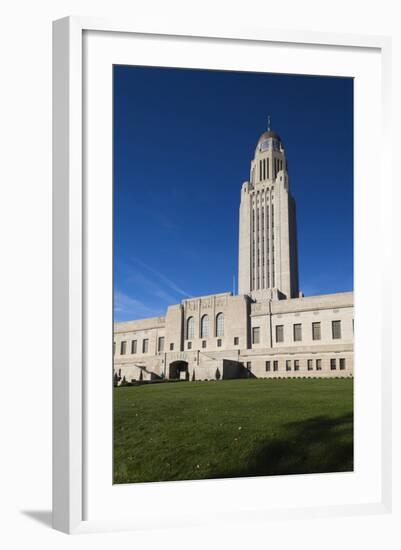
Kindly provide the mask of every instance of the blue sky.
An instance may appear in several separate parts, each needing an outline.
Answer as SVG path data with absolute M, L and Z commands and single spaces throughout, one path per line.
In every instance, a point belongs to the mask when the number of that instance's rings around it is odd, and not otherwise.
M 237 276 L 238 246 L 238 214 L 241 184 L 249 178 L 249 167 L 259 135 L 266 129 L 267 117 L 271 116 L 272 128 L 282 137 L 288 161 L 291 192 L 296 200 L 297 212 L 300 287 L 306 295 L 353 290 L 353 80 L 348 78 L 119 66 L 114 66 L 114 313 L 116 321 L 163 315 L 168 305 L 178 303 L 184 298 L 233 290 L 233 275 Z

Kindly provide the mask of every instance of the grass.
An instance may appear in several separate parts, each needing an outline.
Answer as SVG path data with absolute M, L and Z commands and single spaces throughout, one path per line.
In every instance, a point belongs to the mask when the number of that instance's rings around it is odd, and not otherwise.
M 126 483 L 171 480 L 180 480 L 250 476 L 353 471 L 353 379 L 278 379 L 274 380 L 248 379 L 211 382 L 184 382 L 114 388 L 114 483 Z

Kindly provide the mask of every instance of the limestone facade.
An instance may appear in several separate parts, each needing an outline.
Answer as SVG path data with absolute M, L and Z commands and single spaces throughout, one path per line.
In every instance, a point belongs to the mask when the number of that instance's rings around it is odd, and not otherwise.
M 249 181 L 244 183 L 241 190 L 239 244 L 239 294 L 225 293 L 192 298 L 168 307 L 165 316 L 118 323 L 114 324 L 114 375 L 118 383 L 162 378 L 171 379 L 202 380 L 249 377 L 353 377 L 353 292 L 305 297 L 299 292 L 295 202 L 291 195 L 284 147 L 280 137 L 269 129 L 258 140 L 251 166 Z

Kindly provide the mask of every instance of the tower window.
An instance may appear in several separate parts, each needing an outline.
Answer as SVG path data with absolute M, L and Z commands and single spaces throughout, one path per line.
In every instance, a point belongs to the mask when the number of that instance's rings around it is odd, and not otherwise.
M 221 312 L 216 315 L 216 336 L 219 337 L 223 336 L 224 334 L 224 316 Z
M 253 327 L 252 332 L 252 340 L 253 344 L 259 344 L 260 342 L 260 327 Z
M 313 322 L 312 325 L 312 339 L 315 340 L 320 340 L 321 338 L 321 323 L 319 322 Z
M 276 342 L 283 342 L 284 340 L 284 326 L 282 325 L 276 325 Z
M 341 339 L 341 321 L 339 320 L 335 320 L 337 321 L 332 321 L 332 338 L 335 339 Z

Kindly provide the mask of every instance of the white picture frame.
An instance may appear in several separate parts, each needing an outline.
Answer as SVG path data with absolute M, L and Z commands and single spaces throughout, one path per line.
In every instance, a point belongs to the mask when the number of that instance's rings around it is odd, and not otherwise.
M 316 48 L 331 48 L 346 55 L 360 51 L 374 52 L 379 64 L 380 111 L 375 122 L 382 137 L 378 170 L 381 192 L 391 196 L 391 175 L 385 144 L 389 137 L 390 113 L 390 65 L 391 43 L 388 37 L 359 36 L 306 32 L 293 32 L 264 29 L 214 29 L 182 28 L 178 22 L 175 26 L 148 28 L 121 21 L 109 21 L 80 17 L 69 17 L 54 22 L 53 47 L 53 340 L 53 527 L 68 533 L 122 529 L 137 529 L 151 526 L 141 514 L 123 516 L 108 514 L 105 507 L 92 517 L 88 517 L 88 501 L 95 499 L 92 488 L 107 483 L 85 457 L 90 446 L 99 444 L 88 437 L 93 427 L 87 401 L 96 407 L 96 399 L 88 388 L 88 361 L 93 343 L 87 322 L 91 315 L 86 270 L 90 261 L 91 240 L 88 236 L 88 199 L 91 220 L 96 207 L 83 182 L 88 176 L 84 158 L 88 153 L 87 138 L 84 134 L 87 104 L 84 87 L 89 73 L 85 73 L 83 60 L 94 59 L 84 37 L 89 35 L 107 37 L 107 44 L 93 42 L 100 52 L 115 42 L 135 37 L 153 41 L 170 37 L 189 44 L 207 45 L 212 53 L 217 44 L 241 46 L 253 44 L 267 44 L 312 51 Z M 377 346 L 378 372 L 374 381 L 361 387 L 356 397 L 363 399 L 364 392 L 376 392 L 377 400 L 372 408 L 376 412 L 377 432 L 372 425 L 372 433 L 379 451 L 374 466 L 378 484 L 359 501 L 354 494 L 348 499 L 327 500 L 320 506 L 301 498 L 289 507 L 284 502 L 269 503 L 269 517 L 306 518 L 318 515 L 345 515 L 389 512 L 391 507 L 391 364 L 389 333 L 385 314 L 392 298 L 383 291 L 391 253 L 388 242 L 380 251 L 380 277 L 373 284 L 382 291 L 373 304 L 380 318 L 374 328 L 381 331 Z M 242 480 L 192 482 L 181 482 L 173 487 L 178 499 L 189 499 L 195 491 L 200 502 L 213 490 L 218 503 L 223 491 L 231 501 L 234 494 L 255 495 L 253 508 L 245 510 L 234 504 L 217 519 L 232 521 L 265 521 L 264 507 L 256 497 L 255 483 Z M 161 484 L 139 484 L 136 490 L 143 502 L 158 499 L 166 508 L 171 500 L 171 483 Z M 389 230 L 384 208 L 378 209 L 378 238 Z M 180 520 L 184 525 L 203 524 L 195 508 Z M 357 224 L 366 224 L 366 216 L 375 204 L 375 199 L 360 215 L 356 210 Z M 363 311 L 368 286 L 355 295 Z M 160 525 L 169 525 L 172 519 L 159 511 Z M 116 498 L 127 499 L 130 488 L 122 488 Z M 305 476 L 297 476 L 298 491 L 304 490 Z M 154 61 L 162 56 L 156 46 L 150 53 Z M 286 481 L 276 477 L 272 484 L 284 487 Z M 322 476 L 314 477 L 315 486 L 326 483 Z M 360 257 L 368 257 L 369 249 L 361 246 Z M 356 422 L 356 430 L 364 431 L 366 427 Z M 103 197 L 103 208 L 110 194 L 108 190 Z M 95 498 L 108 500 L 105 494 L 98 493 Z M 356 171 L 360 166 L 363 159 L 356 158 Z M 232 67 L 236 67 L 239 60 L 232 58 Z M 109 135 L 101 147 L 108 147 Z M 361 334 L 365 334 L 361 315 Z M 106 288 L 110 280 L 106 278 L 103 282 Z M 103 420 L 108 427 L 112 419 Z M 99 330 L 108 330 L 106 324 Z M 218 67 L 218 54 L 214 62 Z M 110 129 L 109 120 L 104 127 Z M 360 358 L 364 352 L 360 345 Z

